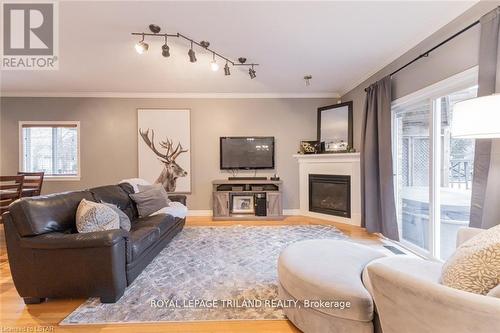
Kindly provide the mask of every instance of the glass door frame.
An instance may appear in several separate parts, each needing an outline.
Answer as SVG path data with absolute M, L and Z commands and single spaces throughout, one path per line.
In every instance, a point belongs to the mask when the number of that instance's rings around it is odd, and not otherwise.
M 477 85 L 478 79 L 478 67 L 476 66 L 465 71 L 393 101 L 391 105 L 392 110 L 403 107 L 407 104 L 413 103 L 424 100 L 428 101 L 431 108 L 429 115 L 429 144 L 429 221 L 428 225 L 429 249 L 424 249 L 404 239 L 403 238 L 401 221 L 398 220 L 398 224 L 400 243 L 411 250 L 428 258 L 439 260 L 440 256 L 441 232 L 440 228 L 441 224 L 440 190 L 441 178 L 440 166 L 441 146 L 441 98 L 449 94 Z M 392 115 L 392 146 L 393 162 L 394 192 L 396 205 L 396 209 L 399 210 L 399 195 L 397 176 L 397 170 L 399 170 L 399 161 L 397 157 L 397 116 L 400 112 L 391 111 Z M 398 211 L 397 216 L 401 216 Z

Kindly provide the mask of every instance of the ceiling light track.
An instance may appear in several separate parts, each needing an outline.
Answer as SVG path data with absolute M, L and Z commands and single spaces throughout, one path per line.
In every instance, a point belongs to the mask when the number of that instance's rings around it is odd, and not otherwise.
M 137 52 L 141 54 L 148 50 L 149 46 L 144 40 L 146 36 L 150 37 L 163 38 L 165 43 L 162 47 L 162 53 L 164 57 L 170 56 L 169 49 L 167 45 L 167 38 L 182 38 L 190 43 L 190 48 L 188 53 L 190 62 L 195 62 L 197 61 L 193 47 L 193 44 L 212 54 L 213 59 L 211 63 L 212 70 L 217 71 L 220 67 L 216 62 L 216 56 L 226 62 L 224 68 L 225 75 L 230 75 L 230 71 L 228 65 L 229 64 L 233 66 L 245 66 L 249 67 L 249 73 L 251 80 L 257 76 L 254 67 L 260 65 L 256 63 L 246 63 L 246 58 L 242 57 L 238 58 L 238 61 L 234 61 L 209 48 L 210 43 L 206 41 L 198 42 L 180 33 L 160 33 L 161 29 L 158 25 L 150 24 L 149 28 L 152 32 L 132 32 L 131 35 L 143 37 L 135 47 Z

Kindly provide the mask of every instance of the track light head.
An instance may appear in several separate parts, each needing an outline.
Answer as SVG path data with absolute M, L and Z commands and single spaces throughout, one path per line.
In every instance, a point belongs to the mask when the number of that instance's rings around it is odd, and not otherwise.
M 249 75 L 251 79 L 254 79 L 256 76 L 256 72 L 253 67 L 253 65 L 249 70 Z
M 193 49 L 193 42 L 191 42 L 191 47 L 189 51 L 188 52 L 189 59 L 191 63 L 193 63 L 197 61 L 197 59 L 195 53 Z
M 148 50 L 149 46 L 148 44 L 144 42 L 144 34 L 142 37 L 142 40 L 135 45 L 135 50 L 138 52 L 136 53 L 142 54 Z
M 162 56 L 164 57 L 168 57 L 170 56 L 169 47 L 167 44 L 164 44 L 162 47 Z
M 163 46 L 162 47 L 162 56 L 164 57 L 168 57 L 170 56 L 169 47 L 167 44 L 167 37 L 165 34 L 165 42 Z
M 219 66 L 216 61 L 215 57 L 215 53 L 213 53 L 213 59 L 210 65 L 211 66 L 211 70 L 214 71 L 214 72 L 219 70 Z
M 241 64 L 244 64 L 245 63 L 247 59 L 244 57 L 239 57 L 238 60 Z
M 189 59 L 191 63 L 193 63 L 197 61 L 197 59 L 195 53 L 193 49 L 190 49 L 188 52 Z
M 219 66 L 215 60 L 213 60 L 210 65 L 211 66 L 211 70 L 214 71 L 214 72 L 219 70 Z
M 210 46 L 210 42 L 206 41 L 201 41 L 200 44 L 202 47 L 206 49 L 207 48 Z
M 227 76 L 231 75 L 230 70 L 230 69 L 227 62 L 226 63 L 224 67 L 224 74 Z

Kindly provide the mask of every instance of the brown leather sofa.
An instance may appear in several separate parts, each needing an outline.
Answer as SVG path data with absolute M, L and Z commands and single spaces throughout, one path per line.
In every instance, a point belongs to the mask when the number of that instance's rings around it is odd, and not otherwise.
M 119 184 L 99 187 L 86 190 L 20 199 L 12 204 L 3 216 L 9 262 L 15 287 L 26 304 L 39 303 L 46 298 L 69 297 L 100 297 L 102 303 L 114 303 L 123 295 L 124 291 L 153 259 L 184 226 L 186 220 L 163 214 L 139 218 L 135 204 L 128 195 L 134 191 L 129 184 Z M 79 203 L 83 198 L 98 202 L 102 201 L 115 204 L 128 215 L 132 223 L 131 231 L 115 230 L 86 233 L 77 233 L 75 223 L 75 214 Z M 171 200 L 185 203 L 185 196 L 170 196 Z

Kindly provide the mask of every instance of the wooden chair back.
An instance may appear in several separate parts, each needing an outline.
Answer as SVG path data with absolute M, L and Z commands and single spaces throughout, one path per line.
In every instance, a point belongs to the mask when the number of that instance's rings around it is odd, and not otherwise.
M 20 175 L 24 176 L 23 189 L 28 190 L 30 191 L 25 191 L 22 196 L 37 196 L 41 194 L 42 185 L 43 185 L 44 172 L 18 172 L 18 175 Z
M 0 215 L 7 211 L 10 204 L 17 199 L 21 198 L 24 179 L 24 175 L 18 175 L 16 176 L 0 176 Z

